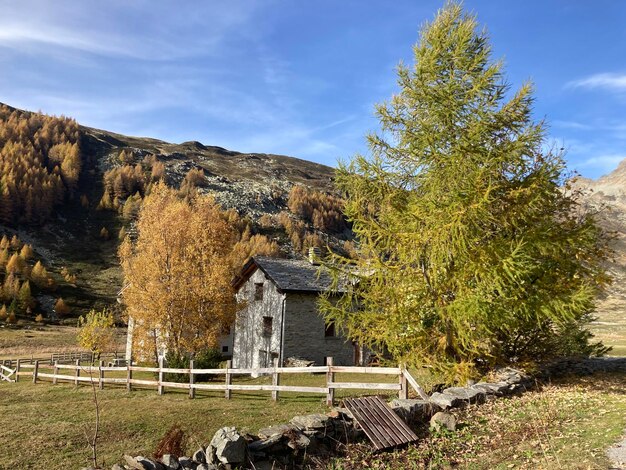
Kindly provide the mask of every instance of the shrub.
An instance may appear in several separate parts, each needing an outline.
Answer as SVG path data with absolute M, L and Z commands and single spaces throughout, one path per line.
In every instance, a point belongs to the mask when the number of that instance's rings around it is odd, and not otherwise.
M 153 455 L 157 459 L 161 459 L 164 455 L 169 454 L 178 458 L 184 456 L 187 448 L 187 438 L 184 431 L 177 424 L 171 427 L 160 441 Z
M 220 368 L 222 357 L 220 352 L 217 348 L 214 348 L 201 351 L 194 356 L 194 368 L 209 369 L 213 369 Z M 182 369 L 189 368 L 190 362 L 190 355 L 177 354 L 173 352 L 168 352 L 165 358 L 165 362 L 169 368 L 180 368 Z M 167 373 L 163 375 L 165 381 L 178 382 L 183 383 L 189 381 L 189 374 Z M 196 381 L 203 382 L 211 380 L 212 375 L 196 375 Z

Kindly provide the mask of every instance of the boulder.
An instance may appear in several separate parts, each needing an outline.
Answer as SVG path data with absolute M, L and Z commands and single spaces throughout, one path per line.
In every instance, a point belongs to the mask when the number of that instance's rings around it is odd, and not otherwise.
M 178 470 L 180 467 L 179 461 L 177 457 L 173 455 L 169 454 L 164 454 L 161 459 L 162 464 L 169 470 Z
M 307 447 L 311 444 L 311 439 L 301 432 L 293 434 L 289 436 L 289 440 L 287 446 L 295 450 L 302 449 Z
M 399 416 L 406 422 L 410 424 L 421 420 L 432 415 L 434 406 L 430 402 L 417 399 L 393 399 L 390 404 L 390 406 L 394 411 Z
M 244 437 L 237 432 L 236 428 L 232 427 L 225 427 L 218 430 L 215 434 L 210 445 L 215 451 L 216 458 L 223 464 L 232 464 L 236 465 L 245 462 L 247 453 L 247 443 Z
M 468 403 L 481 403 L 485 401 L 486 393 L 478 389 L 469 387 L 450 387 L 443 390 L 443 393 L 457 397 L 462 400 Z
M 149 459 L 142 456 L 133 457 L 129 455 L 124 455 L 124 459 L 127 465 L 130 469 L 137 470 L 158 470 L 156 462 L 154 462 Z
M 248 444 L 248 448 L 253 452 L 257 452 L 262 451 L 271 447 L 279 443 L 283 439 L 283 434 L 274 434 L 268 438 L 256 440 Z
M 195 470 L 199 464 L 195 462 L 190 458 L 188 457 L 181 457 L 178 459 L 179 465 L 180 463 L 180 468 L 184 469 L 188 469 Z
M 456 396 L 445 393 L 436 392 L 431 395 L 429 402 L 435 405 L 444 410 L 448 408 L 458 407 L 464 404 L 464 400 Z
M 470 387 L 481 391 L 488 395 L 502 395 L 506 393 L 509 389 L 509 385 L 505 382 L 490 383 L 484 382 L 478 382 Z
M 322 414 L 309 414 L 311 415 L 296 416 L 290 420 L 290 423 L 296 427 L 300 430 L 314 430 L 325 429 L 329 425 L 330 417 L 326 415 Z
M 294 430 L 294 426 L 292 426 L 285 424 L 278 425 L 260 429 L 258 432 L 258 436 L 265 439 L 277 435 L 282 435 L 290 431 Z
M 205 463 L 207 462 L 205 449 L 203 448 L 199 448 L 192 456 L 192 460 L 199 463 Z
M 456 419 L 454 415 L 450 413 L 446 412 L 436 412 L 430 420 L 430 429 L 435 431 L 439 431 L 442 429 L 446 429 L 449 431 L 456 431 Z

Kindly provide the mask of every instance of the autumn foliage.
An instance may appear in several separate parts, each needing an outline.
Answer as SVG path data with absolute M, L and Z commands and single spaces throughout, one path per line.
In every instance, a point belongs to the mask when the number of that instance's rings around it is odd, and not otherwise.
M 79 127 L 73 119 L 52 117 L 36 113 L 25 113 L 0 104 L 0 221 L 9 224 L 20 222 L 33 223 L 43 222 L 48 219 L 56 205 L 64 201 L 67 195 L 73 195 L 77 188 L 81 170 L 81 158 L 79 146 Z
M 290 211 L 307 222 L 312 223 L 314 227 L 319 230 L 341 233 L 348 228 L 342 212 L 343 204 L 342 200 L 334 196 L 310 189 L 296 184 L 291 190 L 288 197 L 288 206 Z
M 120 247 L 119 253 L 124 273 L 125 287 L 122 293 L 128 314 L 134 321 L 133 339 L 138 350 L 154 357 L 157 350 L 157 338 L 173 353 L 181 355 L 216 346 L 224 330 L 234 319 L 236 305 L 231 281 L 243 258 L 261 249 L 271 253 L 277 251 L 277 246 L 248 234 L 243 239 L 236 227 L 236 214 L 223 212 L 210 197 L 196 196 L 182 198 L 177 191 L 158 182 L 144 200 L 137 224 L 138 237 L 134 243 L 127 237 Z

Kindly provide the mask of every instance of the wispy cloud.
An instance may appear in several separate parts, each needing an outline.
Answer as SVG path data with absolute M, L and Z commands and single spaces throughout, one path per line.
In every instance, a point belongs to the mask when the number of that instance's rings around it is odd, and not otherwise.
M 558 128 L 564 129 L 585 130 L 590 130 L 594 128 L 592 125 L 580 123 L 581 122 L 571 121 L 556 120 L 552 122 L 552 126 Z
M 586 159 L 578 163 L 577 166 L 583 168 L 592 167 L 600 169 L 607 171 L 611 171 L 615 169 L 620 162 L 626 159 L 626 153 L 624 154 L 607 154 L 595 156 Z
M 136 3 L 116 1 L 99 2 L 86 0 L 79 4 L 65 0 L 52 2 L 36 0 L 32 2 L 3 2 L 0 20 L 0 46 L 18 51 L 49 53 L 64 49 L 102 56 L 149 60 L 170 60 L 201 54 L 208 55 L 219 52 L 223 42 L 233 35 L 246 34 L 244 26 L 251 18 L 256 10 L 254 5 L 230 5 L 226 8 L 215 4 L 181 4 L 172 9 L 159 2 L 150 3 L 149 8 L 141 7 L 141 1 Z M 205 22 L 199 21 L 200 18 L 211 18 L 210 28 Z
M 616 91 L 626 91 L 626 74 L 606 73 L 599 73 L 580 79 L 568 82 L 565 87 L 572 88 L 581 88 L 594 89 L 601 88 Z

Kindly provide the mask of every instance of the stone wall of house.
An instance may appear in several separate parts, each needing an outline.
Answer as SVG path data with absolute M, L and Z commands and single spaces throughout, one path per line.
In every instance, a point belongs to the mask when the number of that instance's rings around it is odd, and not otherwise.
M 324 319 L 317 309 L 317 294 L 296 294 L 289 293 L 286 300 L 284 334 L 284 357 L 300 357 L 315 361 L 319 365 L 323 365 L 326 357 L 333 357 L 334 365 L 355 365 L 355 349 L 353 343 L 349 341 L 337 331 L 337 335 L 333 337 L 325 336 L 326 327 Z
M 279 356 L 281 339 L 281 326 L 284 296 L 277 289 L 274 283 L 266 277 L 262 271 L 257 269 L 240 289 L 237 295 L 237 301 L 247 303 L 245 308 L 238 313 L 234 330 L 233 361 L 233 368 L 249 368 L 268 367 L 272 365 L 272 359 Z M 271 333 L 264 329 L 264 317 L 271 318 Z M 257 285 L 262 285 L 262 299 L 254 300 L 257 292 Z

